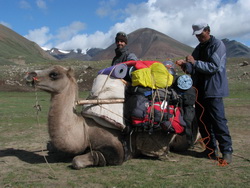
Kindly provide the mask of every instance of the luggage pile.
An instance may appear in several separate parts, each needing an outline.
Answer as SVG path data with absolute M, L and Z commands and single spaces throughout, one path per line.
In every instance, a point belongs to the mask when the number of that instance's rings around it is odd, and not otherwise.
M 125 92 L 124 117 L 126 126 L 128 126 L 139 131 L 146 131 L 150 133 L 160 130 L 169 133 L 173 133 L 180 134 L 185 133 L 191 136 L 192 132 L 192 124 L 195 114 L 194 108 L 196 97 L 195 89 L 192 86 L 192 81 L 190 77 L 186 75 L 179 76 L 175 75 L 174 64 L 170 62 L 164 63 L 153 61 L 129 61 L 124 63 L 128 66 L 129 72 L 129 76 L 124 77 L 130 84 L 126 87 Z
M 167 133 L 182 134 L 186 134 L 188 142 L 192 143 L 192 133 L 197 129 L 196 125 L 193 121 L 195 117 L 195 108 L 196 92 L 192 85 L 192 80 L 190 76 L 186 75 L 176 75 L 173 62 L 169 61 L 163 63 L 155 61 L 128 61 L 99 71 L 98 75 L 93 84 L 89 99 L 118 99 L 125 98 L 125 103 L 109 104 L 101 104 L 85 105 L 83 109 L 83 115 L 90 117 L 99 123 L 107 127 L 121 130 L 125 132 L 134 129 L 132 130 L 147 132 L 151 134 L 155 131 L 163 131 Z M 126 84 L 121 80 L 126 80 L 127 84 Z

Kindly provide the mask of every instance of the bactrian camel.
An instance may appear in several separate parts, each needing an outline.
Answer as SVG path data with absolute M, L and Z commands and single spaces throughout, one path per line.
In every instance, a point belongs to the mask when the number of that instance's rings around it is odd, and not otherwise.
M 51 141 L 53 145 L 57 150 L 73 154 L 75 155 L 72 162 L 73 168 L 78 169 L 84 168 L 90 166 L 121 165 L 126 160 L 137 156 L 141 154 L 162 158 L 166 157 L 168 153 L 170 145 L 174 148 L 183 150 L 188 148 L 185 136 L 170 134 L 160 131 L 155 132 L 150 135 L 146 132 L 135 132 L 132 134 L 124 134 L 122 131 L 105 127 L 97 123 L 93 119 L 84 117 L 82 115 L 75 113 L 75 102 L 78 96 L 78 87 L 74 75 L 74 71 L 70 68 L 68 69 L 61 66 L 54 66 L 47 69 L 30 72 L 26 77 L 26 80 L 31 83 L 37 88 L 51 94 L 51 102 L 48 117 L 48 130 Z

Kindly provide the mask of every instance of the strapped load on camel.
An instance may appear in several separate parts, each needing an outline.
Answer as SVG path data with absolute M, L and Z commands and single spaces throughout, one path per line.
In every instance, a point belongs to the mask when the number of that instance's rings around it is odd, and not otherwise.
M 176 76 L 173 63 L 169 61 L 163 63 L 155 61 L 128 61 L 112 67 L 109 67 L 100 71 L 94 82 L 91 93 L 88 99 L 118 99 L 125 98 L 125 103 L 105 104 L 100 104 L 86 105 L 83 109 L 83 115 L 91 117 L 105 126 L 115 128 L 124 131 L 128 131 L 132 130 L 141 131 L 152 133 L 155 131 L 163 131 L 167 133 L 186 134 L 189 143 L 193 143 L 195 138 L 192 138 L 194 111 L 194 107 L 196 96 L 194 88 L 192 86 L 192 80 L 188 75 Z M 118 81 L 121 77 L 127 82 Z M 111 111 L 115 109 L 115 113 Z
M 174 70 L 174 64 L 169 61 L 163 63 L 150 61 L 134 62 L 127 62 L 128 67 L 131 64 L 137 69 L 131 73 L 131 78 L 132 84 L 127 87 L 125 100 L 124 115 L 127 121 L 126 125 L 134 127 L 141 131 L 147 131 L 152 132 L 157 130 L 161 130 L 167 132 L 180 134 L 185 133 L 191 137 L 192 130 L 192 122 L 194 117 L 195 91 L 192 85 L 192 81 L 190 77 L 186 78 L 185 82 L 186 86 L 181 85 L 181 81 L 185 75 L 176 77 Z M 187 81 L 189 81 L 189 85 L 187 85 Z

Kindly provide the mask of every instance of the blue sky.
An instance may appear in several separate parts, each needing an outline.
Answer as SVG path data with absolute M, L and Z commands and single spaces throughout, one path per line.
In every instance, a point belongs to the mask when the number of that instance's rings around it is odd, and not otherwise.
M 113 43 L 115 34 L 119 31 L 130 33 L 140 28 L 148 27 L 159 31 L 183 43 L 194 47 L 198 43 L 196 38 L 192 34 L 191 24 L 198 22 L 205 22 L 209 24 L 211 28 L 211 34 L 221 39 L 226 38 L 239 41 L 250 47 L 250 0 L 183 0 L 179 1 L 173 0 L 78 0 L 0 0 L 0 23 L 10 28 L 19 34 L 36 43 L 42 47 L 50 48 L 55 47 L 65 50 L 80 48 L 84 51 L 93 47 L 105 48 Z

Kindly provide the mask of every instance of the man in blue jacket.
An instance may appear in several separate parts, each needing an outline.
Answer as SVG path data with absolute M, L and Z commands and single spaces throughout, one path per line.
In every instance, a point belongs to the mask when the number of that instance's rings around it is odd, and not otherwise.
M 221 153 L 224 160 L 228 163 L 232 163 L 232 142 L 228 127 L 224 108 L 223 97 L 228 96 L 228 84 L 226 72 L 226 48 L 222 41 L 215 38 L 214 36 L 210 35 L 210 28 L 208 24 L 204 23 L 201 23 L 192 25 L 193 31 L 200 43 L 196 47 L 191 55 L 187 56 L 185 60 L 179 60 L 175 62 L 187 73 L 190 74 L 193 80 L 193 86 L 198 90 L 198 96 L 196 106 L 196 114 L 198 121 L 199 130 L 206 146 L 206 150 L 199 154 L 200 157 L 218 156 L 218 147 L 219 147 Z M 217 145 L 218 140 L 218 146 Z

